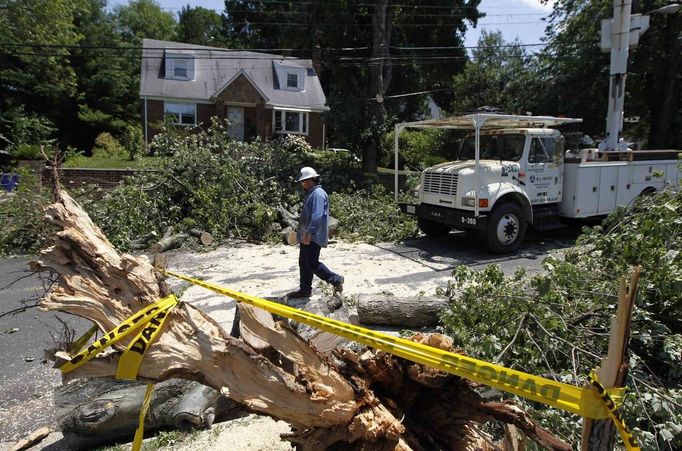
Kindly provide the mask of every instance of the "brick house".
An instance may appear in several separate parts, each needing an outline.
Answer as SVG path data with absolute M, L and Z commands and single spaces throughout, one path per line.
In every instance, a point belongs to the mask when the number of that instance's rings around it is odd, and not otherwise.
M 227 118 L 230 122 L 229 132 L 236 140 L 247 141 L 259 136 L 264 138 L 279 134 L 303 135 L 312 147 L 323 147 L 326 133 L 322 113 L 329 110 L 324 93 L 312 61 L 270 54 L 247 51 L 239 51 L 159 40 L 144 39 L 141 68 L 140 92 L 145 142 L 149 142 L 154 135 L 152 124 L 171 119 L 180 126 L 190 126 L 208 122 L 211 117 Z

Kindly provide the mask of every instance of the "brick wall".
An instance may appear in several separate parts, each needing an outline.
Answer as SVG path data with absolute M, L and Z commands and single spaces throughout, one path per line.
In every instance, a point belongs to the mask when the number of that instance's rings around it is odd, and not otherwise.
M 96 169 L 74 168 L 63 168 L 60 170 L 61 184 L 66 188 L 77 188 L 89 184 L 97 185 L 105 189 L 109 189 L 114 187 L 121 183 L 124 178 L 135 175 L 140 170 L 128 169 Z M 42 172 L 42 179 L 43 185 L 47 186 L 52 184 L 52 167 L 45 167 Z

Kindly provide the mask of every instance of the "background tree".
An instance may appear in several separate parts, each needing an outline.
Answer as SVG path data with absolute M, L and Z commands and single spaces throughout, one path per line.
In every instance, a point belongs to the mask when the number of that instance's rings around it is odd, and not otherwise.
M 334 125 L 328 134 L 332 144 L 362 151 L 364 171 L 376 172 L 377 156 L 389 118 L 413 119 L 424 110 L 426 95 L 391 99 L 391 95 L 442 89 L 463 66 L 467 56 L 462 45 L 467 22 L 474 24 L 481 15 L 478 11 L 479 0 L 434 0 L 428 9 L 416 0 L 382 1 L 371 4 L 357 0 L 329 0 L 301 3 L 227 0 L 223 17 L 225 33 L 234 38 L 239 47 L 293 49 L 286 53 L 310 59 L 316 46 L 321 46 L 322 66 L 321 79 L 330 108 L 329 123 Z M 442 50 L 416 49 L 415 47 L 447 47 Z M 439 100 L 446 99 L 447 95 L 439 92 L 433 96 Z
M 71 121 L 64 131 L 73 137 L 69 141 L 79 148 L 90 149 L 98 133 L 105 132 L 120 135 L 126 129 L 127 124 L 139 121 L 139 64 L 140 51 L 124 41 L 117 31 L 114 17 L 106 12 L 106 0 L 86 0 L 84 6 L 75 17 L 76 28 L 81 37 L 77 48 L 73 50 L 72 66 L 77 76 L 78 94 L 71 99 L 72 109 L 76 112 L 78 120 Z
M 35 133 L 19 135 L 16 130 L 26 129 L 20 122 L 27 120 L 32 123 L 45 125 L 49 128 L 51 123 L 61 123 L 67 113 L 63 107 L 76 92 L 76 75 L 70 64 L 71 58 L 70 46 L 76 45 L 79 37 L 72 21 L 81 3 L 76 0 L 28 0 L 24 1 L 0 0 L 0 29 L 3 34 L 0 57 L 0 134 L 5 137 L 3 145 L 12 148 L 22 144 L 21 140 Z
M 454 99 L 452 105 L 452 112 L 463 112 L 470 111 L 483 106 L 492 106 L 509 113 L 523 113 L 534 110 L 537 102 L 535 98 L 538 86 L 538 75 L 534 66 L 531 62 L 531 58 L 517 39 L 511 45 L 504 41 L 501 31 L 489 32 L 484 30 L 477 44 L 476 48 L 472 50 L 472 59 L 466 63 L 464 70 L 453 78 L 453 84 L 452 95 Z
M 172 13 L 163 11 L 158 3 L 154 0 L 130 0 L 127 5 L 119 5 L 114 8 L 113 14 L 118 30 L 122 38 L 128 45 L 137 46 L 141 44 L 143 38 L 157 39 L 162 40 L 173 40 L 176 36 L 176 28 L 177 24 L 175 18 Z
M 584 118 L 583 130 L 600 138 L 605 132 L 609 71 L 609 53 L 600 52 L 600 20 L 613 16 L 613 2 L 609 0 L 557 0 L 550 15 L 550 24 L 547 28 L 548 45 L 541 54 L 541 72 L 545 88 L 540 102 L 543 110 Z M 624 134 L 627 138 L 643 138 L 644 145 L 651 148 L 669 147 L 673 148 L 682 146 L 682 137 L 680 130 L 682 119 L 679 109 L 682 88 L 679 81 L 681 75 L 679 34 L 682 24 L 680 13 L 665 17 L 652 15 L 650 29 L 641 37 L 639 47 L 630 51 L 628 77 L 626 84 L 625 116 L 640 116 L 640 123 L 633 127 L 625 123 Z M 647 12 L 667 4 L 665 0 L 644 0 L 634 3 L 633 12 Z
M 181 9 L 178 15 L 177 36 L 176 40 L 179 42 L 210 46 L 224 46 L 229 47 L 228 42 L 222 32 L 222 20 L 220 14 L 212 10 L 201 7 L 192 7 L 188 5 Z

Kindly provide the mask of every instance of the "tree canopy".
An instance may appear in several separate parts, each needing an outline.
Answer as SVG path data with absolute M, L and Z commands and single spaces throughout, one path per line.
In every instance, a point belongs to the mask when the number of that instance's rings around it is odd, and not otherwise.
M 369 4 L 354 0 L 321 0 L 317 2 L 266 2 L 250 0 L 226 0 L 223 13 L 187 5 L 175 15 L 164 10 L 156 0 L 133 0 L 108 10 L 105 0 L 0 0 L 0 27 L 3 31 L 0 56 L 0 146 L 11 150 L 23 144 L 36 144 L 54 139 L 61 145 L 88 151 L 99 132 L 121 135 L 131 125 L 140 126 L 139 76 L 142 38 L 151 38 L 238 49 L 257 49 L 319 61 L 320 76 L 330 109 L 326 119 L 329 145 L 350 148 L 363 156 L 363 170 L 374 172 L 387 131 L 395 121 L 423 118 L 429 97 L 449 112 L 459 112 L 490 105 L 506 111 L 583 117 L 583 130 L 598 138 L 604 133 L 608 90 L 609 54 L 599 51 L 600 20 L 613 16 L 611 0 L 557 0 L 550 15 L 545 49 L 532 54 L 516 41 L 506 43 L 499 32 L 484 32 L 470 56 L 463 45 L 465 32 L 484 16 L 479 10 L 480 0 L 435 0 L 426 5 L 414 0 L 382 0 Z M 641 37 L 639 47 L 632 50 L 626 87 L 625 116 L 639 119 L 625 124 L 625 138 L 653 148 L 682 147 L 682 41 L 682 14 L 651 16 L 651 28 Z M 665 5 L 665 0 L 641 0 L 641 13 Z

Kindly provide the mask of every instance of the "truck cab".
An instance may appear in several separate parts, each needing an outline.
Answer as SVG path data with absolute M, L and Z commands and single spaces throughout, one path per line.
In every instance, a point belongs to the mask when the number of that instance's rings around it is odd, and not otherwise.
M 427 168 L 421 175 L 421 181 L 413 203 L 400 205 L 404 212 L 417 215 L 419 227 L 426 235 L 432 237 L 446 234 L 451 228 L 478 231 L 490 250 L 497 253 L 511 252 L 519 246 L 525 234 L 527 224 L 533 224 L 535 211 L 549 210 L 561 201 L 563 181 L 563 138 L 557 130 L 542 128 L 507 128 L 481 131 L 479 137 L 479 161 L 475 157 L 476 134 L 472 133 L 463 140 L 455 160 Z

